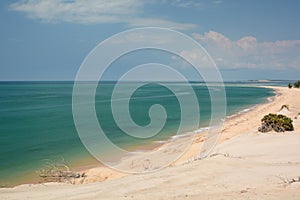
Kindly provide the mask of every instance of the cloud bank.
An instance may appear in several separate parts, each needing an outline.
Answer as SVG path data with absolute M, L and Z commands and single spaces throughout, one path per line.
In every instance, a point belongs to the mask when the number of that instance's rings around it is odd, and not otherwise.
M 269 68 L 282 70 L 287 69 L 295 68 L 300 69 L 300 58 L 299 54 L 300 50 L 300 40 L 287 40 L 271 42 L 260 42 L 254 37 L 250 36 L 242 37 L 241 39 L 234 41 L 230 39 L 222 34 L 214 31 L 210 31 L 203 34 L 194 33 L 193 37 L 203 45 L 210 54 L 219 67 L 224 69 L 247 68 L 262 68 L 266 69 Z

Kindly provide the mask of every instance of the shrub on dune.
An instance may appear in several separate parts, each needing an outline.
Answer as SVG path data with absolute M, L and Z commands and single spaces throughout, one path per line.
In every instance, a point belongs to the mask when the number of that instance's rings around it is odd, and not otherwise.
M 300 81 L 298 81 L 294 83 L 294 87 L 296 88 L 300 88 Z
M 257 129 L 261 132 L 268 132 L 273 130 L 277 132 L 291 131 L 295 130 L 294 129 L 292 122 L 293 122 L 292 119 L 284 115 L 278 114 L 280 115 L 270 113 L 270 114 L 264 116 L 261 121 L 262 123 L 262 125 Z

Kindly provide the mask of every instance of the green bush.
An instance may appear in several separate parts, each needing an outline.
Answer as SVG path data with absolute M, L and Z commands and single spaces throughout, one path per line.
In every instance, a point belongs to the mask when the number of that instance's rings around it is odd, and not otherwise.
M 292 122 L 293 122 L 292 119 L 284 115 L 278 114 L 280 115 L 270 113 L 270 114 L 264 116 L 262 120 L 261 119 L 262 125 L 257 129 L 261 132 L 268 132 L 273 130 L 277 132 L 291 131 L 295 130 L 294 129 Z
M 298 81 L 294 83 L 294 87 L 296 88 L 300 88 L 300 81 Z

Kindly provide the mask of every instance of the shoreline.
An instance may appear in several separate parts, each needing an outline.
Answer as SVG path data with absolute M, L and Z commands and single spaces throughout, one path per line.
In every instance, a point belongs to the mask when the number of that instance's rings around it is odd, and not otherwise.
M 76 170 L 80 169 L 78 173 L 85 173 L 89 178 L 85 179 L 84 184 L 99 182 L 118 179 L 126 176 L 130 176 L 135 174 L 128 173 L 124 173 L 117 170 L 112 169 L 102 164 L 97 165 L 99 166 L 85 166 L 73 169 Z M 176 139 L 180 142 L 183 138 L 190 137 L 194 137 L 193 142 L 191 145 L 195 148 L 196 145 L 198 147 L 197 143 L 201 143 L 205 141 L 204 137 L 206 137 L 209 130 L 214 128 L 208 127 L 203 127 L 180 135 L 177 135 L 172 137 L 167 140 L 163 141 L 157 141 L 151 142 L 154 144 L 149 144 L 149 148 L 146 149 L 146 151 L 155 151 L 166 146 Z M 275 95 L 267 98 L 262 102 L 258 104 L 255 104 L 249 107 L 244 108 L 236 113 L 230 115 L 225 117 L 225 122 L 223 123 L 223 127 L 227 123 L 236 118 L 241 117 L 252 111 L 256 109 L 260 106 L 264 106 L 275 101 L 281 94 L 278 89 L 278 87 L 268 86 L 253 86 L 256 87 L 260 87 L 265 88 L 272 89 Z M 172 164 L 166 167 L 180 165 L 187 162 L 198 155 L 193 151 L 191 155 L 188 149 L 179 159 L 175 160 Z M 137 152 L 144 151 L 144 149 L 138 149 L 132 152 L 133 153 Z M 82 184 L 79 179 L 75 184 Z M 157 146 L 156 142 L 163 144 L 161 145 Z M 216 144 L 220 143 L 219 138 Z M 101 178 L 98 174 L 102 174 Z
M 106 199 L 110 198 L 117 199 L 125 199 L 129 197 L 136 199 L 149 199 L 164 197 L 171 199 L 180 199 L 185 198 L 198 199 L 204 196 L 213 199 L 282 199 L 296 199 L 300 194 L 300 178 L 298 183 L 300 156 L 300 104 L 298 100 L 300 96 L 300 90 L 281 87 L 270 87 L 277 91 L 274 101 L 259 104 L 252 110 L 233 116 L 226 120 L 216 146 L 211 154 L 204 159 L 191 159 L 198 155 L 200 149 L 206 139 L 203 133 L 197 134 L 192 144 L 182 157 L 173 164 L 155 173 L 149 173 L 137 175 L 129 175 L 106 168 L 92 168 L 86 171 L 89 178 L 84 180 L 82 185 L 79 181 L 74 185 L 59 183 L 32 184 L 22 185 L 12 188 L 0 188 L 0 197 L 7 199 L 22 199 L 26 198 L 35 199 L 51 199 L 55 198 L 74 199 Z M 260 133 L 257 129 L 263 116 L 271 113 L 284 114 L 293 119 L 295 131 L 279 133 L 272 132 L 266 133 Z M 281 110 L 281 105 L 289 105 L 289 110 Z M 179 142 L 183 140 L 180 137 Z
M 84 180 L 84 184 L 102 181 L 111 180 L 117 179 L 126 176 L 133 174 L 120 172 L 109 168 L 93 158 L 82 158 L 80 163 L 88 163 L 92 160 L 96 161 L 91 164 L 86 165 L 82 165 L 77 163 L 77 167 L 71 167 L 71 170 L 75 171 L 82 174 L 83 173 L 88 174 L 88 178 Z M 136 148 L 136 150 L 130 153 L 148 151 L 154 151 L 171 143 L 175 140 L 181 141 L 183 138 L 190 137 L 194 137 L 194 143 L 190 146 L 195 146 L 196 143 L 203 142 L 210 127 L 204 127 L 185 133 L 181 135 L 176 135 L 166 140 L 162 141 L 155 141 L 150 144 L 145 148 Z M 225 117 L 225 121 L 224 125 L 234 119 L 242 116 L 252 111 L 258 107 L 269 103 L 273 102 L 277 96 L 280 96 L 277 89 L 272 86 L 250 86 L 253 87 L 259 87 L 273 89 L 275 94 L 275 95 L 271 97 L 267 97 L 262 103 L 251 105 L 253 106 L 243 108 L 240 110 L 230 115 Z M 189 162 L 189 160 L 198 155 L 193 152 L 191 155 L 188 149 L 185 153 L 170 165 L 171 166 L 179 165 L 185 162 Z M 52 182 L 47 182 L 41 181 L 41 179 L 37 177 L 37 178 L 28 179 L 28 183 L 24 183 L 17 185 L 7 187 L 5 186 L 1 188 L 11 188 L 18 187 L 24 185 L 30 185 L 50 183 Z M 75 184 L 82 184 L 81 180 L 76 180 Z M 268 99 L 271 98 L 271 101 Z M 98 175 L 101 174 L 101 176 Z

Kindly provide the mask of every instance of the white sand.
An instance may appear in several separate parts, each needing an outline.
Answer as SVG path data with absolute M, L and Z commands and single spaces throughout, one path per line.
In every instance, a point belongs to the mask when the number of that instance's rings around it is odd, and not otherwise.
M 224 127 L 218 144 L 215 148 L 210 157 L 185 164 L 181 164 L 192 157 L 198 155 L 199 148 L 206 137 L 199 135 L 191 147 L 182 158 L 173 165 L 157 172 L 141 175 L 127 175 L 108 169 L 96 168 L 86 171 L 88 178 L 85 182 L 101 181 L 107 179 L 106 181 L 77 185 L 51 183 L 34 185 L 24 185 L 13 188 L 0 189 L 0 199 L 8 200 L 15 199 L 96 199 L 162 199 L 300 199 L 300 179 L 298 183 L 300 175 L 300 116 L 295 119 L 300 111 L 300 90 L 276 87 L 276 89 L 281 95 L 275 98 L 273 102 L 257 106 L 254 110 L 229 119 Z M 258 133 L 257 128 L 263 115 L 273 112 L 286 114 L 294 120 L 295 131 L 287 133 Z M 289 110 L 279 111 L 283 104 L 289 105 Z M 297 182 L 287 183 L 293 179 Z

